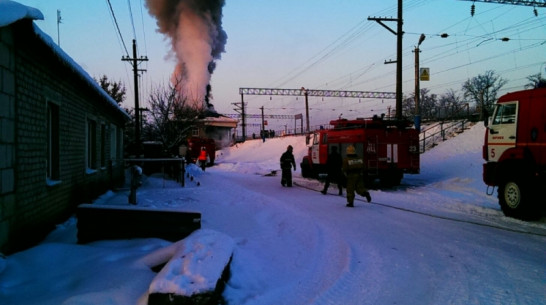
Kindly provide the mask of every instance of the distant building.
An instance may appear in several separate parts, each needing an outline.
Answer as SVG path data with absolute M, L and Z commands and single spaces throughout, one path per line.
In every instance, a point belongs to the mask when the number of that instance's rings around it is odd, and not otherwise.
M 208 115 L 200 119 L 196 122 L 196 126 L 192 130 L 191 136 L 198 137 L 209 138 L 214 140 L 216 145 L 217 149 L 219 149 L 233 145 L 235 140 L 234 137 L 234 131 L 237 126 L 238 120 L 230 118 L 218 114 L 212 113 L 208 113 Z
M 122 183 L 124 179 L 123 148 L 123 128 L 130 116 L 76 63 L 34 24 L 33 20 L 44 18 L 41 12 L 12 1 L 0 1 L 0 252 L 9 253 L 31 246 L 42 238 L 57 224 L 65 220 L 72 214 L 79 203 L 89 202 L 115 185 Z

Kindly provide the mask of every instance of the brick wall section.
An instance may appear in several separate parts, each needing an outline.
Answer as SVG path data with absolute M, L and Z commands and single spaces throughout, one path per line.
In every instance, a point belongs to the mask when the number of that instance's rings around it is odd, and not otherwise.
M 13 39 L 11 30 L 6 28 L 0 28 L 0 241 L 7 240 L 9 233 L 9 223 L 7 219 L 14 218 L 14 210 L 15 196 L 14 192 L 15 168 L 15 105 L 14 68 L 15 66 L 13 52 Z
M 90 202 L 99 195 L 123 181 L 123 162 L 116 162 L 116 166 L 100 168 L 101 124 L 106 124 L 105 139 L 106 157 L 110 159 L 110 125 L 115 124 L 121 130 L 125 121 L 123 115 L 80 78 L 78 73 L 65 66 L 53 52 L 33 34 L 31 21 L 24 20 L 0 29 L 0 74 L 4 81 L 0 91 L 0 132 L 0 174 L 0 252 L 8 253 L 26 248 L 41 239 L 54 225 L 67 219 L 79 203 Z M 60 146 L 59 183 L 52 185 L 46 182 L 47 137 L 46 118 L 48 101 L 53 102 L 59 108 L 59 138 Z M 86 172 L 86 129 L 88 116 L 97 122 L 97 170 L 92 173 Z M 3 155 L 11 156 L 11 160 L 3 161 Z

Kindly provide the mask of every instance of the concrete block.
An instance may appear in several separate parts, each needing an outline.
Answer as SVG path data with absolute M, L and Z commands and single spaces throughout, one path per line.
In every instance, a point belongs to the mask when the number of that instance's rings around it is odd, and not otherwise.
M 78 206 L 76 214 L 78 219 L 78 243 L 85 243 L 98 240 L 113 239 L 150 238 L 159 238 L 171 241 L 177 241 L 182 239 L 201 227 L 201 214 L 194 212 L 186 212 L 177 210 L 161 209 L 157 209 L 135 206 L 83 204 Z

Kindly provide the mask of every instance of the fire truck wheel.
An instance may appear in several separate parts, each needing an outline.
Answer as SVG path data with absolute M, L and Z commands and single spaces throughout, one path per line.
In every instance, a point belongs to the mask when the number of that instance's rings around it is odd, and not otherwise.
M 383 187 L 385 187 L 389 188 L 399 186 L 403 177 L 403 172 L 393 171 L 386 174 L 385 174 L 380 177 L 380 182 Z
M 527 183 L 523 183 L 523 179 L 511 179 L 500 185 L 498 191 L 499 203 L 503 212 L 507 216 L 522 219 L 528 219 L 532 216 L 532 212 L 530 198 L 534 197 L 530 193 L 530 187 L 526 187 Z
M 307 178 L 311 178 L 311 173 L 308 165 L 303 163 L 300 163 L 300 165 L 302 177 Z

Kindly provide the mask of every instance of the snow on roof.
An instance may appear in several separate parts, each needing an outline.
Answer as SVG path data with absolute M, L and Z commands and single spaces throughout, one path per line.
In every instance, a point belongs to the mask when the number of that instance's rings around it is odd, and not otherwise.
M 218 116 L 220 117 L 204 117 L 203 122 L 208 125 L 214 126 L 225 127 L 236 128 L 238 121 L 237 119 L 234 119 L 223 116 Z
M 33 28 L 36 34 L 53 52 L 57 57 L 76 73 L 86 82 L 99 94 L 121 112 L 123 113 L 126 118 L 130 118 L 126 111 L 120 107 L 117 103 L 108 93 L 104 91 L 96 81 L 78 64 L 53 41 L 50 36 L 44 33 L 37 25 L 33 23 Z M 44 18 L 43 14 L 38 9 L 32 8 L 10 0 L 0 0 L 0 27 L 7 26 L 23 19 L 39 20 L 43 20 Z
M 8 0 L 0 0 L 0 27 L 4 27 L 22 19 L 43 20 L 44 18 L 43 14 L 37 9 L 23 5 L 19 3 Z

